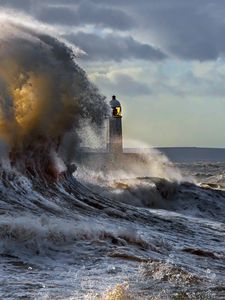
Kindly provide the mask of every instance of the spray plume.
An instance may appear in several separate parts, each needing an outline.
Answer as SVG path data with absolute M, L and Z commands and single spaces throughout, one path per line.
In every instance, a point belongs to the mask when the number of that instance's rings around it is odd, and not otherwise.
M 14 160 L 16 160 L 22 155 L 41 157 L 41 152 L 47 152 L 56 151 L 59 145 L 63 140 L 65 134 L 73 130 L 73 142 L 77 145 L 79 140 L 78 135 L 79 128 L 83 120 L 93 124 L 98 125 L 102 122 L 107 111 L 107 105 L 103 96 L 99 94 L 97 88 L 89 82 L 84 71 L 75 63 L 75 55 L 72 49 L 55 37 L 17 22 L 7 21 L 0 16 L 0 136 L 1 142 L 7 145 Z

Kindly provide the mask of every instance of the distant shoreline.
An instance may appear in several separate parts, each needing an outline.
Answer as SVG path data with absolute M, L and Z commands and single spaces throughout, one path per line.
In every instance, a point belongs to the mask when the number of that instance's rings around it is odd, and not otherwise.
M 166 155 L 172 162 L 179 163 L 208 162 L 206 163 L 225 162 L 225 148 L 215 148 L 193 147 L 156 147 L 154 148 L 124 148 L 123 152 L 124 155 L 128 154 L 146 154 L 151 153 L 151 151 L 157 150 Z M 87 154 L 98 154 L 98 153 L 102 155 L 107 154 L 105 149 L 97 149 L 83 148 L 81 151 Z
M 225 162 L 225 148 L 214 148 L 194 147 L 160 147 L 156 148 L 143 149 L 131 148 L 125 148 L 124 151 L 126 153 L 147 153 L 152 150 L 157 150 L 166 155 L 171 161 L 176 162 Z

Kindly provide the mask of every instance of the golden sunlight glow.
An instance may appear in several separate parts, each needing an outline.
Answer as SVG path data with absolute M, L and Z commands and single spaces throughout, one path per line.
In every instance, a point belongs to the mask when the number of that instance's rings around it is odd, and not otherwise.
M 0 137 L 6 142 L 10 144 L 17 144 L 30 134 L 36 133 L 40 135 L 56 137 L 67 127 L 72 118 L 75 106 L 72 95 L 68 94 L 65 88 L 65 94 L 62 94 L 60 100 L 55 102 L 54 88 L 55 84 L 54 79 L 50 76 L 40 72 L 24 74 L 17 64 L 10 61 L 10 68 L 1 68 L 0 75 L 8 89 L 11 104 L 7 103 L 5 110 L 8 110 L 7 113 L 0 108 Z M 56 102 L 58 105 L 57 109 L 55 106 Z

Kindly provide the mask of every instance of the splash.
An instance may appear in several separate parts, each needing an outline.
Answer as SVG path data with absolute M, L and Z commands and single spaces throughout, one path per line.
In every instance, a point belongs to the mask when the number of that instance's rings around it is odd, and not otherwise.
M 86 182 L 90 182 L 96 184 L 103 184 L 104 186 L 109 182 L 117 180 L 133 180 L 138 178 L 148 177 L 152 178 L 153 177 L 162 178 L 166 180 L 179 183 L 185 181 L 193 182 L 193 179 L 189 176 L 184 176 L 182 173 L 165 155 L 155 148 L 141 141 L 135 140 L 125 140 L 125 143 L 134 144 L 139 151 L 130 150 L 127 147 L 126 152 L 114 154 L 105 153 L 95 154 L 93 160 L 91 155 L 86 155 L 84 159 L 82 158 L 79 167 L 77 177 Z
M 0 141 L 10 148 L 10 152 L 13 160 L 17 160 L 21 155 L 28 157 L 34 156 L 43 158 L 43 153 L 57 152 L 59 146 L 63 144 L 65 133 L 73 131 L 72 139 L 73 145 L 78 146 L 80 138 L 78 132 L 83 120 L 92 124 L 101 124 L 107 111 L 107 105 L 105 102 L 104 97 L 100 95 L 96 87 L 89 82 L 84 71 L 75 63 L 75 52 L 64 43 L 55 37 L 25 25 L 7 21 L 0 16 L 0 130 Z M 65 157 L 68 151 L 65 149 L 61 151 Z M 64 145 L 68 148 L 72 145 Z
M 132 297 L 128 295 L 128 286 L 122 284 L 118 284 L 117 286 L 107 292 L 107 294 L 102 298 L 98 300 L 134 300 L 134 298 L 130 298 Z
M 114 201 L 117 201 L 138 207 L 142 207 L 168 209 L 170 204 L 170 200 L 174 198 L 180 185 L 184 182 L 192 182 L 192 177 L 184 176 L 180 171 L 164 154 L 144 143 L 135 141 L 137 146 L 139 145 L 138 149 L 147 149 L 147 151 L 139 152 L 127 152 L 114 155 L 109 153 L 101 154 L 103 153 L 86 156 L 78 165 L 78 169 L 75 177 L 97 193 Z

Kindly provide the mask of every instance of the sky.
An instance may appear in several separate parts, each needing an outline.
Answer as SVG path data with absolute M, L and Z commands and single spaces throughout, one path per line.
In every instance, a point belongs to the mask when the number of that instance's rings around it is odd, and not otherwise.
M 225 1 L 212 0 L 88 0 L 0 0 L 0 10 L 6 10 L 14 14 L 30 16 L 38 21 L 53 27 L 64 40 L 82 49 L 84 53 L 77 60 L 87 73 L 90 80 L 96 84 L 101 92 L 109 101 L 114 93 L 120 101 L 123 108 L 123 121 L 124 143 L 125 147 L 135 147 L 140 144 L 158 147 L 185 146 L 216 147 L 225 147 Z

